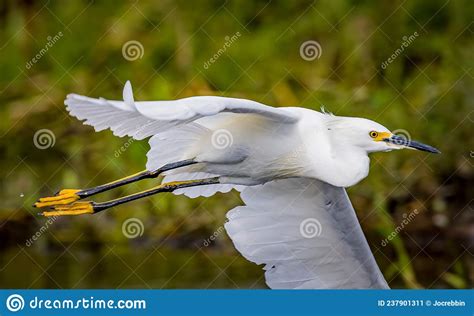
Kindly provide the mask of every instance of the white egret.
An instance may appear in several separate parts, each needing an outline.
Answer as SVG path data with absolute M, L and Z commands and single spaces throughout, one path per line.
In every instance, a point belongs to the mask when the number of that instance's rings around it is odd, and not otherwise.
M 240 191 L 244 206 L 236 207 L 227 214 L 226 230 L 239 252 L 250 261 L 264 265 L 266 282 L 270 288 L 389 288 L 375 261 L 344 188 L 354 185 L 367 176 L 369 171 L 369 153 L 405 148 L 410 148 L 439 154 L 436 148 L 395 135 L 382 125 L 364 118 L 342 117 L 298 107 L 271 107 L 250 100 L 210 96 L 200 96 L 171 101 L 135 102 L 131 86 L 127 81 L 123 93 L 123 101 L 111 101 L 72 94 L 68 95 L 65 104 L 69 113 L 99 131 L 110 128 L 116 136 L 128 136 L 138 139 L 149 138 L 150 149 L 145 171 L 113 182 L 89 189 L 65 189 L 50 197 L 40 198 L 35 207 L 53 207 L 41 214 L 48 216 L 75 215 L 96 213 L 120 204 L 161 192 L 171 192 L 191 197 L 210 196 L 216 192 L 228 192 L 233 188 Z M 107 202 L 78 201 L 104 191 L 146 178 L 154 178 L 161 174 L 165 176 L 162 184 L 149 190 Z

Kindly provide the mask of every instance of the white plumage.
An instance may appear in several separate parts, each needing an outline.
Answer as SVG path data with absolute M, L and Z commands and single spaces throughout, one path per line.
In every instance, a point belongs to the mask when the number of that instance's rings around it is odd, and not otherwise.
M 290 120 L 295 121 L 297 118 L 284 111 L 272 108 L 250 100 L 218 97 L 194 97 L 173 101 L 154 101 L 134 102 L 131 84 L 127 81 L 123 93 L 124 101 L 112 101 L 101 98 L 96 99 L 75 94 L 68 94 L 65 104 L 70 114 L 81 120 L 86 120 L 85 124 L 92 125 L 98 131 L 110 128 L 116 136 L 130 136 L 138 139 L 142 139 L 168 129 L 173 126 L 185 124 L 196 120 L 202 117 L 215 115 L 222 112 L 245 113 L 258 113 L 275 119 Z
M 388 288 L 366 241 L 344 188 L 357 183 L 367 175 L 369 170 L 368 153 L 410 147 L 435 153 L 435 148 L 415 142 L 396 143 L 397 137 L 379 123 L 360 118 L 339 117 L 302 108 L 273 108 L 250 100 L 219 97 L 194 97 L 172 101 L 134 102 L 131 85 L 127 81 L 123 94 L 124 101 L 111 101 L 70 94 L 65 101 L 68 111 L 74 116 L 93 126 L 98 131 L 110 128 L 115 135 L 142 139 L 150 136 L 147 169 L 155 170 L 169 163 L 192 159 L 198 163 L 169 171 L 163 181 L 187 180 L 219 177 L 219 183 L 180 189 L 174 192 L 192 197 L 209 196 L 217 192 L 227 192 L 234 188 L 240 191 L 244 205 L 231 210 L 227 216 L 229 220 L 224 226 L 237 249 L 250 261 L 265 265 L 266 283 L 272 288 Z
M 225 227 L 235 246 L 245 258 L 258 264 L 265 264 L 265 275 L 267 284 L 272 288 L 296 288 L 300 289 L 323 288 L 389 288 L 371 253 L 351 205 L 343 188 L 338 188 L 313 179 L 298 178 L 272 181 L 261 186 L 245 188 L 240 195 L 245 205 L 231 210 L 227 215 L 229 220 Z

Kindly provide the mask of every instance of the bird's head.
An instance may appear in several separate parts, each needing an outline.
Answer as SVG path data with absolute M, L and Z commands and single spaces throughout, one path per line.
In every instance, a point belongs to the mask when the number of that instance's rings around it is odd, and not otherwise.
M 390 131 L 385 127 L 378 123 L 367 119 L 350 117 L 335 117 L 329 120 L 327 125 L 331 135 L 336 141 L 340 141 L 346 145 L 350 145 L 355 146 L 364 150 L 368 153 L 383 151 L 390 151 L 396 149 L 412 149 L 434 153 L 441 153 L 438 149 L 420 142 L 412 140 L 406 135 L 399 135 Z

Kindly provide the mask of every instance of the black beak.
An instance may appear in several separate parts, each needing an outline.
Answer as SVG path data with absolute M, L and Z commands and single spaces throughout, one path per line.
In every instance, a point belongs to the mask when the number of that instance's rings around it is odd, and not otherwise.
M 424 151 L 432 153 L 441 153 L 439 150 L 431 146 L 415 141 L 410 140 L 402 136 L 394 135 L 393 134 L 390 138 L 386 138 L 382 140 L 384 141 L 393 144 L 407 147 L 422 151 Z

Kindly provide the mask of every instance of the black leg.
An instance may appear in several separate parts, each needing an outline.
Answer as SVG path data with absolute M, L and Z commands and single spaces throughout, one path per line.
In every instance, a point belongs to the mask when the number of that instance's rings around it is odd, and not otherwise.
M 215 184 L 219 184 L 219 177 L 214 177 L 212 178 L 202 179 L 198 180 L 178 181 L 174 182 L 166 183 L 148 190 L 144 191 L 134 194 L 110 201 L 101 203 L 96 203 L 93 205 L 94 213 L 96 213 L 118 205 L 122 204 L 139 199 L 145 197 L 159 193 L 168 192 L 172 192 L 178 189 L 188 187 Z
M 90 201 L 82 201 L 67 205 L 58 205 L 54 207 L 54 210 L 41 213 L 41 215 L 48 216 L 78 215 L 87 214 L 91 214 L 100 212 L 115 206 L 119 205 L 145 197 L 156 194 L 166 192 L 172 192 L 177 189 L 195 186 L 207 185 L 220 183 L 219 177 L 215 177 L 211 178 L 195 180 L 180 181 L 165 183 L 151 189 L 124 197 L 117 199 L 101 203 L 97 203 Z
M 92 196 L 96 194 L 116 188 L 124 185 L 138 181 L 144 179 L 149 179 L 158 177 L 162 173 L 174 169 L 186 166 L 197 163 L 192 159 L 172 163 L 169 163 L 158 169 L 153 171 L 145 171 L 123 178 L 106 184 L 91 188 L 80 191 L 76 193 L 81 199 Z
M 106 191 L 131 183 L 144 179 L 156 178 L 157 177 L 164 172 L 181 167 L 191 165 L 197 163 L 192 159 L 167 164 L 157 170 L 151 171 L 144 171 L 112 182 L 95 187 L 83 190 L 73 189 L 65 189 L 58 192 L 55 196 L 41 198 L 32 206 L 37 207 L 44 207 L 69 204 L 81 199 L 89 197 L 97 194 Z

